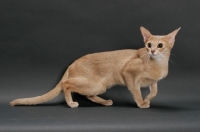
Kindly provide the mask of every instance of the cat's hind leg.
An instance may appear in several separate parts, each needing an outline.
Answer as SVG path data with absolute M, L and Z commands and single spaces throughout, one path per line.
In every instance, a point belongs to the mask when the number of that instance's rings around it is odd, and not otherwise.
M 74 108 L 78 107 L 79 103 L 78 105 L 78 102 L 74 102 L 71 95 L 72 90 L 74 86 L 70 84 L 66 83 L 63 85 L 63 89 L 65 97 L 66 103 L 67 103 L 69 107 Z
M 101 104 L 107 106 L 111 106 L 113 104 L 112 100 L 106 100 L 101 98 L 97 96 L 86 96 L 87 98 L 93 102 Z
M 78 93 L 85 96 L 90 100 L 96 103 L 103 104 L 101 105 L 109 106 L 113 104 L 112 100 L 105 100 L 95 95 L 98 95 L 106 91 L 106 88 L 102 87 L 102 86 L 95 83 L 90 82 L 87 78 L 81 77 L 77 77 L 75 78 L 71 78 L 64 82 L 63 83 L 63 89 L 65 96 L 66 102 L 69 106 L 69 107 L 73 108 L 78 107 L 78 103 L 77 102 L 73 102 L 72 98 L 71 93 L 72 92 Z M 93 87 L 97 86 L 96 87 L 96 88 Z

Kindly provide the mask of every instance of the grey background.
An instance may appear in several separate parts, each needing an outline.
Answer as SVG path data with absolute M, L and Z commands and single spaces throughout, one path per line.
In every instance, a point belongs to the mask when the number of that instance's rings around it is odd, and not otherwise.
M 199 80 L 200 60 L 199 45 L 200 9 L 200 1 L 196 0 L 175 0 L 155 0 L 151 1 L 147 0 L 70 0 L 23 0 L 14 1 L 6 0 L 0 0 L 0 92 L 0 131 L 96 131 L 163 131 L 199 131 L 200 115 Z M 70 109 L 65 103 L 63 95 L 61 95 L 55 99 L 42 105 L 34 106 L 27 106 L 9 107 L 8 104 L 11 100 L 18 98 L 35 96 L 43 94 L 52 89 L 57 83 L 62 76 L 68 65 L 78 58 L 86 54 L 90 53 L 122 49 L 137 49 L 143 47 L 143 40 L 139 29 L 140 25 L 146 27 L 152 34 L 159 35 L 167 34 L 180 27 L 182 27 L 176 38 L 175 46 L 172 51 L 169 74 L 167 78 L 159 82 L 159 90 L 158 94 L 151 104 L 151 108 L 147 109 L 138 109 L 126 87 L 116 86 L 101 96 L 107 99 L 113 99 L 114 105 L 110 107 L 106 107 L 90 102 L 82 96 L 74 94 L 74 100 L 79 101 L 80 107 L 76 109 Z M 144 96 L 148 93 L 148 89 L 142 89 Z

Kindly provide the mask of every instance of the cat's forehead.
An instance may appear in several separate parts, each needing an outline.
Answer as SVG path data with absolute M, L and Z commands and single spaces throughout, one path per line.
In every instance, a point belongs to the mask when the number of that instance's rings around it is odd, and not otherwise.
M 164 36 L 160 36 L 158 35 L 156 36 L 157 35 L 150 37 L 148 41 L 147 40 L 148 43 L 157 44 L 163 42 L 164 41 L 163 37 L 164 39 Z

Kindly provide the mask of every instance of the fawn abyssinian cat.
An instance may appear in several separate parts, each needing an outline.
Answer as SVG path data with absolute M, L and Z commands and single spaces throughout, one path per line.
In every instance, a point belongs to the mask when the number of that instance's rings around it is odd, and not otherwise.
M 157 93 L 157 82 L 167 76 L 168 72 L 168 63 L 170 55 L 170 52 L 174 44 L 176 35 L 180 29 L 180 28 L 167 35 L 163 36 L 156 36 L 151 34 L 148 30 L 143 27 L 140 27 L 141 32 L 145 43 L 145 47 L 137 50 L 121 50 L 106 52 L 90 54 L 84 56 L 78 59 L 69 66 L 61 80 L 54 89 L 43 95 L 35 97 L 29 98 L 16 99 L 10 103 L 11 106 L 18 105 L 34 105 L 49 101 L 59 95 L 59 94 L 63 89 L 66 101 L 69 107 L 74 108 L 79 106 L 78 102 L 74 102 L 71 95 L 72 92 L 75 92 L 85 96 L 90 100 L 97 103 L 107 106 L 109 106 L 113 104 L 112 100 L 104 100 L 97 95 L 104 93 L 106 89 L 118 84 L 127 86 L 131 92 L 138 107 L 141 108 L 149 108 L 151 99 L 155 97 Z M 143 100 L 140 89 L 142 87 L 146 87 L 149 86 L 150 90 L 149 95 Z

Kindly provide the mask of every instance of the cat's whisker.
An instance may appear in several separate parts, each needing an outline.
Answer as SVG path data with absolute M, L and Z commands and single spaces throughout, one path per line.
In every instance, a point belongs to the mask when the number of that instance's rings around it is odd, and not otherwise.
M 169 58 L 169 62 L 173 64 L 174 65 L 176 65 L 176 63 L 170 59 Z
M 147 58 L 148 56 L 147 61 L 147 65 L 149 66 L 150 55 L 147 54 Z
M 141 60 L 144 56 L 145 58 L 144 59 L 146 60 L 146 64 L 149 65 L 148 62 L 150 58 L 150 55 L 149 54 L 145 54 L 140 57 Z
M 176 65 L 176 63 L 170 59 L 169 58 L 169 62 L 175 65 Z M 159 55 L 164 58 L 166 56 L 162 55 L 166 53 L 166 52 Z M 168 53 L 170 54 L 169 51 Z
M 169 54 L 173 56 L 176 56 L 172 53 L 168 52 L 165 52 L 161 54 Z
M 170 52 L 164 52 L 161 54 L 170 54 Z
M 175 55 L 169 52 L 166 52 L 161 55 L 164 56 L 163 54 L 169 54 L 173 56 L 175 56 Z M 170 59 L 169 58 L 169 62 L 174 65 L 176 65 L 176 63 Z
M 162 64 L 164 63 L 164 60 L 166 60 L 166 56 L 162 54 L 159 54 L 159 59 L 158 59 L 161 65 Z
M 175 56 L 174 54 L 170 53 L 169 52 L 170 55 Z
M 140 59 L 141 59 L 145 56 L 149 54 L 145 54 L 141 56 Z

